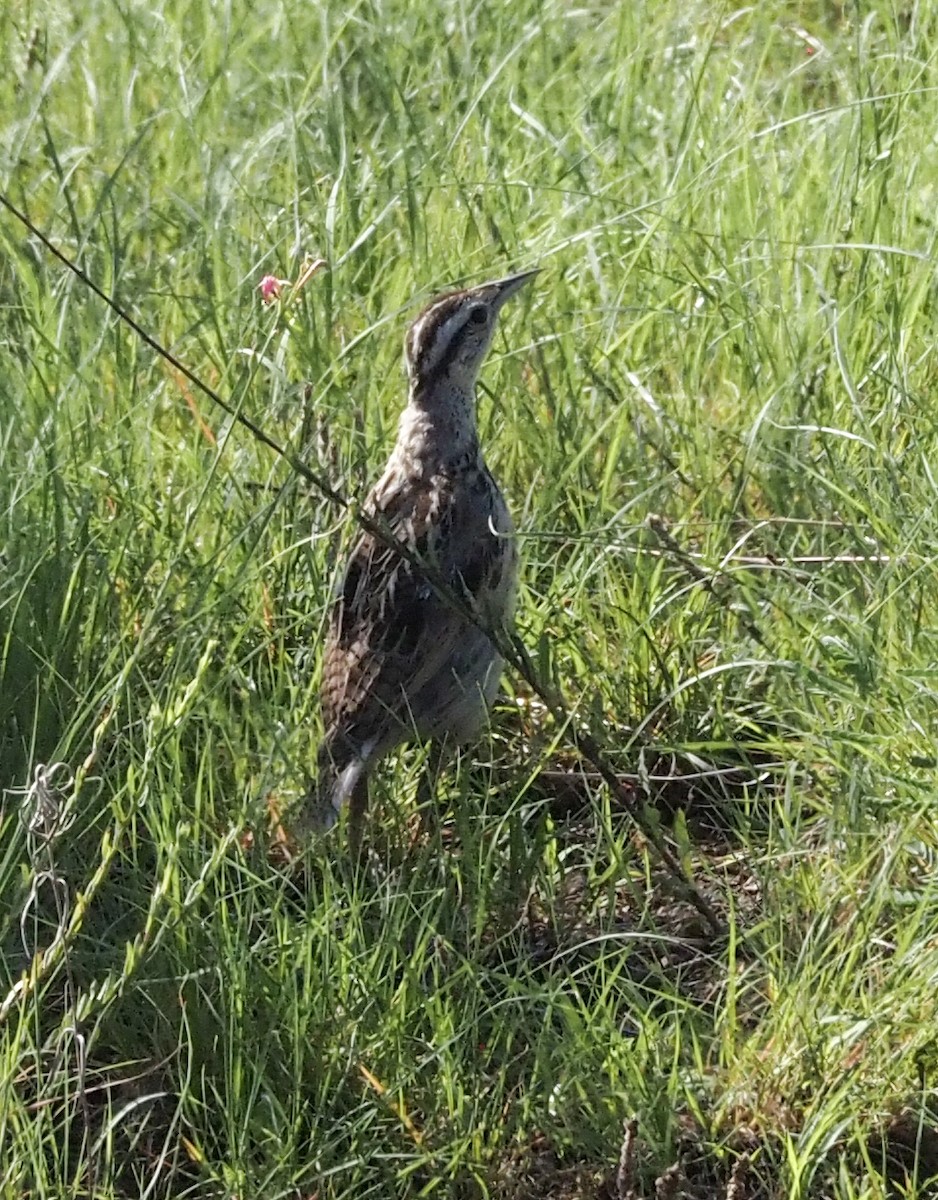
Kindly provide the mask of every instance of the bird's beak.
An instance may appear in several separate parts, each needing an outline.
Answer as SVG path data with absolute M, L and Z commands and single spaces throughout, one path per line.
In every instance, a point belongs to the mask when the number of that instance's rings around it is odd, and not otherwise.
M 499 308 L 507 300 L 521 289 L 529 281 L 539 274 L 540 268 L 536 268 L 531 270 L 513 275 L 501 280 L 495 281 L 489 285 L 493 290 Z

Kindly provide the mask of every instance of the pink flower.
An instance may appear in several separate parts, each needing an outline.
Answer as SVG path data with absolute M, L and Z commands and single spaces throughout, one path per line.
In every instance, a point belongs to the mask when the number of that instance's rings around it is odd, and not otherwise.
M 303 259 L 300 270 L 300 275 L 295 283 L 288 279 L 282 279 L 270 274 L 264 276 L 258 285 L 262 300 L 266 306 L 281 298 L 284 288 L 291 288 L 291 298 L 295 298 L 298 293 L 302 290 L 313 276 L 328 266 L 327 260 L 320 258 L 314 259 L 308 256 Z
M 273 275 L 267 275 L 262 278 L 257 288 L 261 293 L 262 300 L 265 305 L 269 305 L 279 298 L 282 288 L 290 285 L 290 281 L 281 279 Z

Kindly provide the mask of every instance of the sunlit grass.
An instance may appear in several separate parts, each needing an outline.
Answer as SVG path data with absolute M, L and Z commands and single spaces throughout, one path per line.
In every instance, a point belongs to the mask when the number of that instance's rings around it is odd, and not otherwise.
M 2 17 L 0 184 L 14 202 L 207 382 L 352 498 L 361 497 L 387 455 L 402 398 L 401 343 L 407 320 L 434 290 L 537 263 L 544 269 L 529 297 L 506 315 L 479 392 L 482 438 L 516 515 L 525 568 L 518 629 L 543 678 L 555 681 L 640 799 L 646 798 L 728 931 L 714 937 L 592 773 L 567 787 L 556 773 L 576 769 L 570 737 L 510 675 L 488 739 L 444 783 L 448 816 L 436 841 L 410 844 L 420 753 L 405 751 L 381 775 L 370 830 L 377 861 L 358 873 L 335 838 L 287 861 L 276 822 L 305 787 L 318 739 L 317 646 L 349 520 L 150 352 L 7 215 L 0 222 L 0 783 L 8 789 L 0 816 L 0 1189 L 10 1197 L 594 1196 L 613 1185 L 625 1118 L 639 1115 L 635 1186 L 644 1194 L 678 1157 L 689 1196 L 724 1195 L 734 1162 L 749 1153 L 747 1195 L 850 1198 L 925 1194 L 938 1165 L 933 1005 L 938 937 L 934 816 L 938 426 L 933 415 L 935 24 L 930 10 L 771 3 L 737 11 L 708 5 L 308 6 L 262 1 L 247 10 L 171 0 L 142 7 L 49 4 Z M 308 254 L 329 260 L 290 305 L 262 306 L 256 285 L 265 273 L 295 280 Z M 35 767 L 57 763 L 66 827 L 36 827 Z

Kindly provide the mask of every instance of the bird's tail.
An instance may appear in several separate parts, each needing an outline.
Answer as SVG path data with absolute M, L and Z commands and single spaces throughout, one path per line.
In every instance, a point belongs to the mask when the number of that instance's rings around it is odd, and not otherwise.
M 326 832 L 336 824 L 341 809 L 359 790 L 363 782 L 367 768 L 365 759 L 359 754 L 351 752 L 337 758 L 334 747 L 324 744 L 320 748 L 317 761 L 317 778 L 304 799 L 299 817 L 299 824 L 303 832 Z

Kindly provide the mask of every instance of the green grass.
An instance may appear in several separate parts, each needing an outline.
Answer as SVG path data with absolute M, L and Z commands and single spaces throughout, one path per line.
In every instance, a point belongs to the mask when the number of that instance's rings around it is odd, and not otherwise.
M 937 971 L 938 420 L 933 416 L 938 15 L 926 4 L 597 4 L 213 3 L 185 0 L 108 4 L 46 2 L 0 13 L 0 186 L 47 234 L 203 378 L 349 496 L 361 497 L 388 453 L 402 399 L 401 344 L 406 321 L 435 289 L 539 263 L 544 274 L 505 317 L 479 392 L 482 435 L 518 520 L 525 570 L 518 629 L 532 657 L 656 818 L 727 929 L 715 936 L 681 896 L 621 802 L 588 774 L 571 791 L 555 773 L 578 769 L 568 734 L 510 673 L 488 737 L 448 780 L 445 844 L 408 846 L 421 755 L 405 750 L 381 774 L 369 829 L 377 859 L 357 874 L 338 835 L 285 862 L 274 820 L 303 792 L 318 742 L 317 654 L 333 577 L 353 524 L 149 350 L 7 214 L 0 214 L 0 813 L 0 1196 L 125 1198 L 598 1197 L 653 1196 L 656 1178 L 679 1158 L 688 1196 L 722 1196 L 743 1152 L 748 1197 L 851 1200 L 935 1195 L 938 1180 Z M 294 279 L 308 253 L 329 259 L 288 310 L 261 306 L 255 285 L 266 272 Z M 56 764 L 58 823 L 29 830 L 36 766 Z M 631 1180 L 615 1189 L 624 1118 L 640 1119 Z

